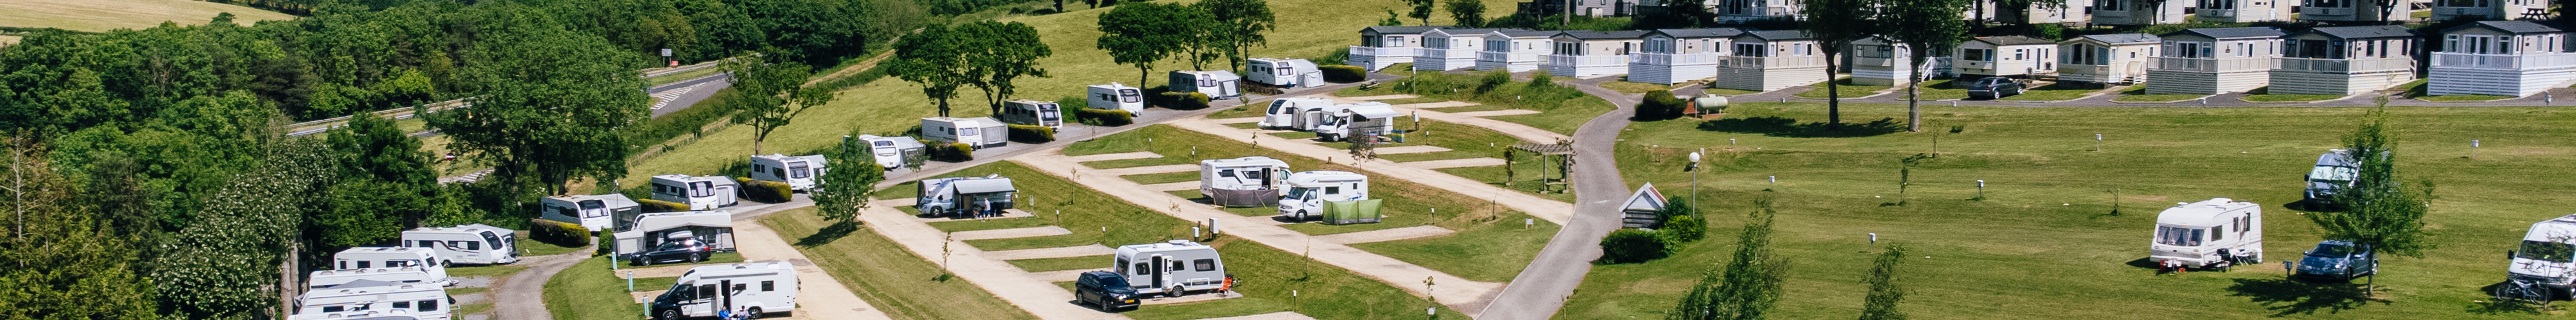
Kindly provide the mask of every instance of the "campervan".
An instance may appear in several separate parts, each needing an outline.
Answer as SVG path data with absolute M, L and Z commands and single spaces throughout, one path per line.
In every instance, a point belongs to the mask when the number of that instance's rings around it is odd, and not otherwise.
M 1001 121 L 1008 124 L 1039 126 L 1051 128 L 1060 128 L 1062 124 L 1062 112 L 1058 103 L 1052 102 L 1021 99 L 1006 102 L 999 116 Z
M 1336 107 L 1339 111 L 1324 118 L 1312 131 L 1323 141 L 1345 141 L 1357 137 L 1383 136 L 1391 132 L 1394 118 L 1402 116 L 1389 105 L 1379 102 L 1366 102 Z
M 1212 71 L 1181 71 L 1177 70 L 1169 73 L 1168 92 L 1195 92 L 1204 94 L 1213 100 L 1234 99 L 1241 96 L 1239 85 L 1240 77 L 1229 71 L 1220 70 Z
M 1223 288 L 1227 276 L 1224 263 L 1215 248 L 1187 240 L 1172 240 L 1168 242 L 1126 245 L 1116 248 L 1114 267 L 1118 273 L 1125 275 L 1130 287 L 1138 294 L 1160 293 L 1165 296 L 1180 296 L 1189 291 L 1199 291 Z
M 1279 215 L 1298 220 L 1306 220 L 1320 217 L 1325 202 L 1354 201 L 1368 199 L 1368 176 L 1346 171 L 1306 171 L 1289 174 L 1287 181 L 1288 192 L 1279 202 Z
M 368 280 L 357 280 L 323 288 L 310 289 L 295 299 L 296 319 L 327 319 L 328 315 L 365 310 L 383 310 L 391 314 L 399 313 L 425 320 L 442 320 L 450 318 L 454 302 L 440 285 L 413 283 L 398 283 Z
M 299 314 L 288 317 L 289 320 L 416 320 L 424 319 L 408 310 L 353 310 L 351 311 L 315 313 L 309 314 Z
M 771 261 L 695 267 L 686 272 L 665 292 L 652 300 L 649 311 L 657 319 L 681 319 L 685 317 L 711 317 L 723 310 L 740 310 L 758 316 L 774 313 L 789 313 L 794 311 L 799 284 L 796 271 L 789 263 Z
M 1230 207 L 1258 207 L 1275 205 L 1290 169 L 1289 165 L 1278 159 L 1259 156 L 1251 156 L 1231 159 L 1213 159 L 1200 161 L 1201 193 L 1215 204 Z
M 648 214 L 638 217 L 631 228 L 618 230 L 613 235 L 615 253 L 622 255 L 629 255 L 658 246 L 665 242 L 684 239 L 696 239 L 712 247 L 715 252 L 731 252 L 736 248 L 733 234 L 732 213 L 721 210 L 708 211 L 670 212 Z
M 446 277 L 443 271 L 433 274 L 429 271 L 431 267 L 421 266 L 406 266 L 404 267 L 388 267 L 324 270 L 312 270 L 304 283 L 308 289 L 319 289 L 361 280 L 367 280 L 394 283 L 408 283 L 437 284 L 443 286 L 454 286 L 457 282 Z
M 677 174 L 654 175 L 651 179 L 653 200 L 672 202 L 687 205 L 687 210 L 706 210 L 737 205 L 739 183 L 731 178 L 723 176 L 693 176 Z
M 946 216 L 964 214 L 995 215 L 1012 208 L 1016 190 L 1011 179 L 997 175 L 990 175 L 983 177 L 959 177 L 924 179 L 919 182 L 919 195 L 916 200 L 916 207 L 923 215 Z
M 753 180 L 787 183 L 792 191 L 809 191 L 821 181 L 820 177 L 828 168 L 828 160 L 822 155 L 788 156 L 782 154 L 752 155 L 749 161 L 751 166 L 750 175 Z
M 600 195 L 576 195 L 547 197 L 542 199 L 540 215 L 543 219 L 580 225 L 594 232 L 610 229 L 620 221 L 631 218 L 643 211 L 638 203 L 621 194 L 612 193 Z
M 919 140 L 907 137 L 884 137 L 872 135 L 859 135 L 859 139 L 868 146 L 876 164 L 888 169 L 900 168 L 915 163 L 926 155 L 923 153 L 925 146 Z
M 452 285 L 446 274 L 444 264 L 440 262 L 433 249 L 412 247 L 353 247 L 334 254 L 333 268 L 362 270 L 376 268 L 419 267 L 431 277 L 428 281 Z
M 2259 262 L 2262 258 L 2263 228 L 2261 206 L 2255 203 L 2237 201 L 2227 198 L 2215 198 L 2199 202 L 2180 203 L 2159 213 L 2151 247 L 2150 261 L 2171 268 L 2197 268 L 2222 267 L 2241 262 Z
M 424 227 L 403 232 L 400 236 L 400 246 L 410 248 L 427 248 L 432 250 L 439 259 L 441 266 L 451 266 L 455 264 L 508 264 L 518 261 L 514 231 L 498 227 L 480 224 L 471 224 L 452 227 Z
M 924 137 L 932 141 L 967 144 L 974 150 L 1007 145 L 1007 132 L 1003 123 L 989 117 L 967 118 L 941 117 L 922 118 L 921 130 Z
M 2532 224 L 2516 249 L 2509 252 L 2508 281 L 2519 286 L 2532 287 L 2536 290 L 2544 290 L 2542 298 L 2551 295 L 2576 295 L 2576 213 Z
M 2306 187 L 2303 194 L 2305 199 L 2314 202 L 2332 202 L 2336 193 L 2344 188 L 2351 187 L 2358 174 L 2359 159 L 2352 159 L 2346 149 L 2332 149 L 2318 157 L 2315 165 L 2305 177 Z
M 1318 87 L 1324 85 L 1321 72 L 1317 65 L 1304 59 L 1251 58 L 1248 65 L 1249 80 L 1254 82 L 1289 88 Z
M 1140 116 L 1145 107 L 1141 91 L 1137 88 L 1114 82 L 1110 84 L 1089 86 L 1087 94 L 1088 108 L 1094 109 L 1127 111 L 1132 115 Z
M 1264 128 L 1283 128 L 1302 131 L 1311 130 L 1311 119 L 1302 115 L 1308 112 L 1328 113 L 1333 111 L 1334 104 L 1330 99 L 1306 97 L 1287 98 L 1275 99 L 1265 112 L 1264 116 L 1258 121 L 1258 126 Z

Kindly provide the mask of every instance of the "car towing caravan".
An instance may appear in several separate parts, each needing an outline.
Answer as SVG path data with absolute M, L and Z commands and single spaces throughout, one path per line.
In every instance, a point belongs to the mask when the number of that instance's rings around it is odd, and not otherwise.
M 1005 102 L 1000 118 L 1002 122 L 1010 124 L 1041 126 L 1053 129 L 1060 129 L 1062 122 L 1062 112 L 1060 106 L 1055 102 L 1020 99 Z
M 512 230 L 481 224 L 471 224 L 451 227 L 424 227 L 403 232 L 400 237 L 400 246 L 410 248 L 427 248 L 432 250 L 443 266 L 458 264 L 508 264 L 518 261 L 515 236 Z
M 788 184 L 792 191 L 809 191 L 820 182 L 819 177 L 828 169 L 827 161 L 823 155 L 787 156 L 779 153 L 769 155 L 753 155 L 749 161 L 751 168 L 750 175 L 753 180 L 779 182 Z
M 2223 267 L 2239 263 L 2262 261 L 2263 229 L 2261 206 L 2255 203 L 2237 201 L 2227 198 L 2215 198 L 2199 202 L 2183 203 L 2160 212 L 2152 239 L 2150 260 L 2167 269 Z
M 676 174 L 666 174 L 652 176 L 652 199 L 683 204 L 690 210 L 708 210 L 738 205 L 739 183 L 731 178 L 723 176 L 695 176 Z
M 922 214 L 937 216 L 951 216 L 964 214 L 985 215 L 999 215 L 1001 211 L 1013 208 L 1016 189 L 1011 179 L 997 175 L 990 175 L 983 177 L 959 177 L 924 179 L 919 182 L 919 194 L 916 200 L 916 207 Z
M 1289 174 L 1287 181 L 1288 193 L 1279 200 L 1278 213 L 1283 216 L 1300 221 L 1319 218 L 1326 202 L 1354 201 L 1368 199 L 1368 176 L 1346 171 L 1306 171 Z
M 1240 77 L 1229 71 L 1220 70 L 1212 71 L 1183 71 L 1177 70 L 1169 72 L 1168 92 L 1193 92 L 1205 94 L 1212 100 L 1234 99 L 1241 96 L 1239 85 Z
M 975 149 L 1003 146 L 1007 144 L 1007 131 L 1002 122 L 989 117 L 967 118 L 941 117 L 922 118 L 921 133 L 927 140 L 951 143 L 964 143 Z
M 415 283 L 397 283 L 367 280 L 357 280 L 323 288 L 310 289 L 295 299 L 296 319 L 328 319 L 328 315 L 363 310 L 385 310 L 389 312 L 399 311 L 423 320 L 443 320 L 451 318 L 454 302 L 439 285 Z
M 1330 114 L 1317 126 L 1312 129 L 1322 141 L 1347 141 L 1351 138 L 1381 136 L 1391 133 L 1394 118 L 1402 116 L 1392 109 L 1391 105 L 1379 102 L 1367 102 L 1336 107 L 1338 112 Z
M 580 225 L 594 232 L 607 230 L 621 220 L 630 219 L 642 211 L 640 205 L 622 194 L 611 193 L 600 195 L 574 195 L 546 197 L 541 200 L 540 218 Z
M 1319 87 L 1324 85 L 1323 77 L 1317 65 L 1305 59 L 1251 58 L 1247 66 L 1249 74 L 1249 80 L 1274 86 L 1295 88 L 1306 87 Z
M 334 255 L 333 269 L 356 269 L 360 270 L 378 268 L 419 267 L 430 276 L 430 281 L 450 285 L 454 284 L 448 277 L 444 266 L 433 249 L 414 247 L 355 247 L 340 251 Z
M 432 275 L 428 268 L 423 266 L 407 266 L 403 267 L 391 267 L 321 270 L 312 271 L 304 283 L 308 289 L 319 289 L 361 280 L 368 280 L 395 283 L 408 283 L 437 284 L 443 286 L 454 286 L 457 282 L 446 277 L 443 273 Z
M 915 139 L 907 137 L 886 137 L 871 135 L 861 135 L 857 137 L 868 147 L 876 164 L 887 169 L 896 169 L 917 163 L 926 156 L 923 152 L 926 145 Z
M 1278 128 L 1302 131 L 1311 131 L 1317 117 L 1303 116 L 1308 113 L 1323 114 L 1329 114 L 1337 112 L 1336 105 L 1330 99 L 1306 97 L 1276 98 L 1258 122 L 1258 126 L 1264 128 Z
M 749 313 L 755 317 L 791 313 L 795 310 L 799 283 L 797 273 L 789 263 L 770 261 L 694 267 L 682 275 L 667 291 L 652 300 L 649 312 L 655 319 L 670 320 L 697 317 L 712 317 L 724 310 L 738 310 Z
M 1187 240 L 1172 240 L 1160 243 L 1122 245 L 1115 250 L 1115 268 L 1119 274 L 1123 274 L 1137 294 L 1161 294 L 1165 296 L 1181 296 L 1190 291 L 1201 291 L 1223 288 L 1228 278 L 1223 260 L 1215 248 Z
M 2352 158 L 2346 149 L 2332 149 L 2318 157 L 2315 165 L 2305 177 L 2306 187 L 2303 194 L 2304 199 L 2312 202 L 2331 203 L 2336 193 L 2342 189 L 2353 186 L 2359 173 L 2358 168 L 2363 160 Z
M 1200 193 L 1216 204 L 1229 207 L 1259 207 L 1276 205 L 1290 169 L 1289 165 L 1278 159 L 1260 156 L 1249 156 L 1230 159 L 1213 159 L 1200 161 L 1201 177 Z
M 1087 107 L 1093 109 L 1126 111 L 1132 115 L 1141 116 L 1145 106 L 1140 89 L 1115 82 L 1110 84 L 1089 86 L 1087 90 Z
M 2506 285 L 2499 287 L 2495 293 L 2500 298 L 2515 298 L 2534 301 L 2546 301 L 2554 296 L 2576 296 L 2576 213 L 2531 224 L 2515 250 L 2509 251 L 2508 277 Z

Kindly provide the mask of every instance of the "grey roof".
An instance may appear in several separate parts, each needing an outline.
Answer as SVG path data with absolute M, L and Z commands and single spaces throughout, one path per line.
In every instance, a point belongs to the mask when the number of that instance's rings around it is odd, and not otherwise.
M 1481 35 L 1489 32 L 1498 31 L 1518 31 L 1519 29 L 1485 28 L 1441 28 L 1440 31 L 1452 35 Z M 1429 29 L 1423 32 L 1428 33 Z
M 1577 39 L 1590 40 L 1636 39 L 1640 38 L 1649 31 L 1626 30 L 1621 31 L 1564 31 L 1563 35 L 1572 37 Z
M 1648 34 L 1661 34 L 1677 38 L 1696 38 L 1729 37 L 1744 34 L 1744 30 L 1733 28 L 1701 28 L 1697 29 L 1657 29 Z
M 1746 32 L 1743 34 L 1771 41 L 1786 40 L 1804 40 L 1813 39 L 1804 32 L 1796 30 L 1763 30 L 1761 31 L 1752 31 Z
M 2467 28 L 2478 27 L 2484 27 L 2517 34 L 2563 32 L 2567 31 L 2553 24 L 2539 23 L 2528 21 L 2481 21 L 2472 24 L 2462 25 L 2442 30 L 2446 33 Z
M 1010 192 L 1016 191 L 1009 178 L 988 178 L 986 179 L 976 179 L 951 182 L 958 193 L 965 194 L 985 193 Z
M 357 288 L 387 286 L 403 284 L 403 283 L 385 281 L 368 279 L 360 279 L 336 285 L 324 287 L 330 289 Z
M 1562 33 L 1562 31 L 1521 30 L 1502 30 L 1497 32 L 1499 32 L 1507 36 L 1516 38 L 1525 37 L 1547 37 Z
M 2278 29 L 2270 27 L 2240 27 L 2236 28 L 2203 28 L 2189 29 L 2165 34 L 2162 36 L 2169 36 L 2181 34 L 2192 34 L 2217 39 L 2250 38 L 2278 37 L 2286 34 Z
M 2417 37 L 2418 35 L 2411 30 L 2401 26 L 2387 25 L 2379 26 L 2356 26 L 2334 27 L 2324 27 L 2312 29 L 2302 33 L 2315 33 L 2337 38 L 2348 39 L 2405 37 Z
M 1999 36 L 1997 37 L 1976 37 L 1974 41 L 1984 42 L 2000 46 L 2021 45 L 2052 45 L 2056 42 L 2042 39 L 2034 38 L 2023 36 Z
M 2108 44 L 2122 44 L 2155 43 L 2160 42 L 2160 37 L 2154 35 L 2141 33 L 2127 33 L 2122 34 L 2088 35 L 2083 38 L 2101 42 Z
M 1434 29 L 1449 28 L 1448 26 L 1373 26 L 1364 28 L 1364 31 L 1371 31 L 1383 34 L 1417 34 L 1429 31 Z

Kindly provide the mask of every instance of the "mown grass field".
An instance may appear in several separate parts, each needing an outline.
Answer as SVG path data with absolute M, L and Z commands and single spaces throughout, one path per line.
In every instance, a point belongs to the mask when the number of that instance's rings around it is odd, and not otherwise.
M 2002 98 L 1997 100 L 2016 101 L 2057 101 L 2078 99 L 2087 94 L 2104 90 L 2105 89 L 2081 88 L 2066 88 L 2058 84 L 2050 84 L 2031 88 L 2025 92 L 2017 95 Z
M 942 282 L 937 278 L 945 272 L 934 262 L 913 254 L 900 245 L 862 226 L 854 228 L 830 228 L 811 207 L 779 212 L 763 216 L 758 220 L 792 243 L 816 264 L 869 304 L 898 319 L 1028 319 L 1032 316 L 966 281 L 951 279 Z
M 1841 98 L 1851 99 L 1874 95 L 1879 91 L 1887 89 L 1891 86 L 1859 85 L 1853 83 L 1851 78 L 1844 77 L 1836 80 L 1836 90 L 1826 90 L 1827 86 L 1825 83 L 1817 83 L 1806 86 L 1815 89 L 1798 93 L 1794 95 L 1801 98 L 1816 99 L 1826 99 L 1830 97 L 1828 94 L 1839 90 Z
M 633 301 L 627 293 L 626 282 L 611 271 L 607 257 L 594 257 L 582 261 L 554 275 L 544 287 L 544 302 L 553 319 L 575 320 L 604 319 L 634 319 L 642 317 L 646 311 L 646 306 Z
M 2187 318 L 2477 319 L 2534 317 L 2525 310 L 2491 307 L 2482 288 L 2504 280 L 2502 253 L 2512 248 L 2528 224 L 2566 214 L 2571 201 L 2552 191 L 2576 188 L 2564 175 L 2576 170 L 2565 158 L 2576 149 L 2565 127 L 2576 115 L 2554 108 L 2393 108 L 2401 173 L 2412 186 L 2438 185 L 2427 228 L 2437 248 L 2421 258 L 2389 258 L 2382 264 L 2378 295 L 2364 297 L 2356 286 L 2284 282 L 2280 264 L 2321 240 L 2316 225 L 2285 205 L 2299 198 L 2301 176 L 2318 156 L 2354 127 L 2364 108 L 2054 108 L 1925 107 L 1926 129 L 1966 126 L 1963 134 L 1942 134 L 1939 157 L 1913 169 L 1910 196 L 1898 194 L 1899 158 L 1932 151 L 1930 132 L 1823 138 L 1809 131 L 1718 126 L 1721 131 L 1700 130 L 1697 121 L 1637 123 L 1618 149 L 1626 184 L 1653 183 L 1677 198 L 1690 183 L 1682 154 L 1700 146 L 1718 150 L 1702 176 L 1704 211 L 1712 213 L 1710 239 L 1690 245 L 1679 256 L 1644 264 L 1597 266 L 1566 311 L 1570 319 L 1660 318 L 1707 267 L 1724 262 L 1752 199 L 1770 188 L 1780 201 L 1774 247 L 1793 264 L 1786 298 L 1776 316 L 1794 319 L 1845 318 L 1858 313 L 1867 286 L 1860 282 L 1874 252 L 1868 234 L 1914 247 L 1901 281 L 1913 290 L 1903 308 L 1921 319 Z M 2176 202 L 2225 197 L 2264 205 L 2267 263 L 2221 272 L 2157 275 L 2143 264 L 2156 213 Z M 1791 118 L 1806 123 L 1824 118 L 1819 104 L 1739 104 L 1730 115 Z M 1846 104 L 1845 118 L 1903 117 L 1902 105 Z M 2470 158 L 2469 139 L 2486 141 L 2476 158 Z M 2096 133 L 2107 135 L 2101 151 L 2093 151 Z M 1988 182 L 1978 202 L 1976 180 Z M 1729 137 L 1743 144 L 1728 149 Z
M 237 5 L 203 1 L 181 0 L 13 0 L 0 2 L 0 26 L 36 28 L 58 28 L 75 31 L 102 32 L 118 29 L 140 29 L 153 27 L 167 21 L 185 25 L 201 25 L 209 22 L 220 13 L 232 13 L 236 24 L 249 25 L 258 21 L 295 19 L 292 15 Z

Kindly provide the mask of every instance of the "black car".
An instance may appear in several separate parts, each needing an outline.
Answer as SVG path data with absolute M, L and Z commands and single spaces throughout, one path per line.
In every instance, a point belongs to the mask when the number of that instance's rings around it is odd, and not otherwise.
M 1125 308 L 1133 308 L 1139 305 L 1136 292 L 1129 286 L 1129 281 L 1117 272 L 1094 271 L 1080 274 L 1076 282 L 1074 291 L 1078 302 L 1094 304 L 1104 312 Z
M 1971 98 L 1995 99 L 2024 93 L 2026 87 L 2020 82 L 2011 78 L 2001 77 L 1988 77 L 1975 81 L 1970 85 L 1968 93 Z
M 2316 279 L 2347 280 L 2375 274 L 2377 261 L 2374 248 L 2342 240 L 2326 240 L 2307 252 L 2297 267 L 2297 276 Z
M 644 266 L 665 261 L 694 262 L 706 261 L 714 248 L 702 242 L 694 239 L 666 242 L 651 250 L 635 253 L 628 257 L 635 265 Z

